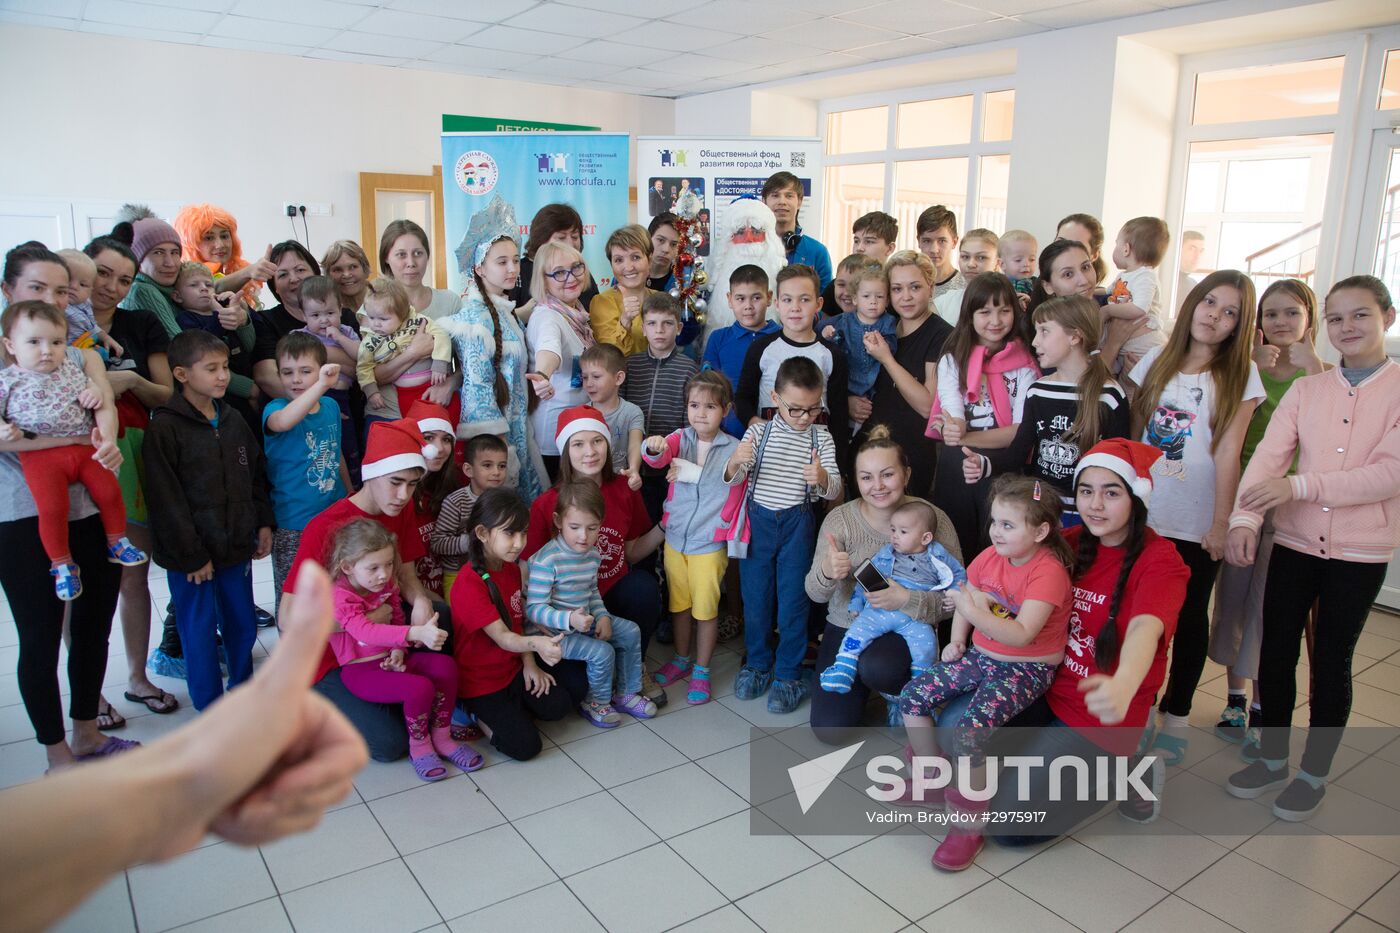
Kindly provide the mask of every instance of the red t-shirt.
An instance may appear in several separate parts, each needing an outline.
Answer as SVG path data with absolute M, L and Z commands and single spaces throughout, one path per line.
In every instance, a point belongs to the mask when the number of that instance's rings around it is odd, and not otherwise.
M 335 532 L 346 523 L 357 518 L 367 518 L 377 522 L 396 535 L 400 559 L 407 562 L 415 561 L 426 552 L 411 508 L 404 509 L 398 516 L 372 515 L 362 510 L 348 497 L 335 503 L 310 520 L 303 530 L 295 557 L 287 577 L 284 592 L 292 593 L 302 563 L 310 558 L 326 566 Z M 313 681 L 318 681 L 329 671 L 339 666 L 328 646 Z
M 421 555 L 414 560 L 416 574 L 426 589 L 433 593 L 447 596 L 443 591 L 443 572 L 441 564 L 430 548 L 430 542 L 435 526 L 437 516 L 430 512 L 417 509 L 415 504 L 413 519 L 421 546 Z
M 1107 620 L 1110 603 L 1126 550 L 1100 545 L 1095 563 L 1074 582 L 1067 651 L 1046 698 L 1057 717 L 1102 747 L 1118 754 L 1130 754 L 1138 742 L 1166 673 L 1167 650 L 1176 629 L 1179 612 L 1184 601 L 1189 571 L 1172 544 L 1149 529 L 1141 552 L 1124 587 L 1116 622 L 1121 645 L 1133 617 L 1150 614 L 1162 620 L 1164 630 L 1147 674 L 1138 689 L 1119 728 L 1107 729 L 1086 707 L 1078 685 L 1083 679 L 1100 672 L 1094 657 L 1097 638 Z M 1071 548 L 1077 550 L 1080 527 L 1065 533 Z
M 625 555 L 624 544 L 648 533 L 653 526 L 640 493 L 629 488 L 625 477 L 615 477 L 602 485 L 605 512 L 596 546 L 601 556 L 598 580 L 600 595 L 605 595 L 629 570 Z M 558 496 L 558 488 L 551 488 L 536 499 L 531 507 L 531 517 L 526 547 L 520 558 L 526 561 L 556 534 L 554 512 Z
M 1030 645 L 1019 647 L 1003 644 L 974 628 L 973 643 L 978 647 L 1001 655 L 1028 658 L 1052 655 L 1064 649 L 1070 612 L 1070 578 L 1067 570 L 1048 548 L 1039 548 L 1028 562 L 1018 567 L 989 547 L 978 556 L 967 569 L 969 583 L 988 594 L 996 614 L 1013 618 L 1019 615 L 1025 600 L 1043 601 L 1055 608 Z
M 500 618 L 500 611 L 490 597 L 485 581 L 468 565 L 463 567 L 451 594 L 452 619 L 455 632 L 454 650 L 458 668 L 458 695 L 463 698 L 477 697 L 505 689 L 522 669 L 521 655 L 501 648 L 484 629 Z M 523 634 L 523 600 L 519 565 L 513 563 L 504 565 L 490 575 L 510 613 L 510 618 L 503 620 L 514 633 Z

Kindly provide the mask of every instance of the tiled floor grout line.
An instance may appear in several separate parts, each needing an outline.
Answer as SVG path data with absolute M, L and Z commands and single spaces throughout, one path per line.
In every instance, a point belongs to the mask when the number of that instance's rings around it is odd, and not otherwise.
M 439 921 L 445 924 L 446 921 L 436 903 L 424 887 L 409 865 L 408 867 L 404 854 L 399 848 L 393 837 L 384 826 L 378 815 L 369 804 L 369 801 L 361 799 L 365 807 L 368 814 L 374 820 L 375 824 L 388 841 L 391 847 L 396 854 L 399 861 L 403 864 L 404 868 L 427 900 L 433 910 L 439 916 Z M 459 778 L 470 778 L 464 772 Z M 454 842 L 458 840 L 448 840 L 448 842 Z M 490 803 L 489 797 L 487 797 L 488 803 Z

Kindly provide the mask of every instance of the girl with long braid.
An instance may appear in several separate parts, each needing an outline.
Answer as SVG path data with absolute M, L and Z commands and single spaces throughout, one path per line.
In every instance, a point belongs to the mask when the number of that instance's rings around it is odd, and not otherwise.
M 459 709 L 476 717 L 477 723 L 497 751 L 519 761 L 535 757 L 543 745 L 533 720 L 561 720 L 583 697 L 571 697 L 566 688 L 540 668 L 536 656 L 551 667 L 560 660 L 562 636 L 523 635 L 524 603 L 518 559 L 525 546 L 530 517 L 529 509 L 516 493 L 506 488 L 485 489 L 474 505 L 468 523 L 471 529 L 465 564 L 450 595 L 455 635 L 454 649 L 458 667 Z
M 545 468 L 531 433 L 527 411 L 530 396 L 525 377 L 528 357 L 524 333 L 508 295 L 520 277 L 519 245 L 515 239 L 518 229 L 511 206 L 497 195 L 486 209 L 474 215 L 467 235 L 456 251 L 459 268 L 470 276 L 462 297 L 462 309 L 438 322 L 452 337 L 459 371 L 463 373 L 458 439 L 465 440 L 481 434 L 498 435 L 509 447 L 508 485 L 515 487 L 528 504 L 545 491 Z

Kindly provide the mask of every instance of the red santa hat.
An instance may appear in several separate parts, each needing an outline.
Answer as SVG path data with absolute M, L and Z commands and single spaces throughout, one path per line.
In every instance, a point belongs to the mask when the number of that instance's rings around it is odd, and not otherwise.
M 558 448 L 562 453 L 566 448 L 569 440 L 574 434 L 584 431 L 595 431 L 610 441 L 611 435 L 603 415 L 599 410 L 588 405 L 580 405 L 565 410 L 560 413 L 557 424 L 556 443 Z
M 405 415 L 405 420 L 416 422 L 418 429 L 422 432 L 436 431 L 455 435 L 456 427 L 452 420 L 450 412 L 443 406 L 432 403 L 420 398 L 412 404 Z
M 1086 468 L 1097 467 L 1107 469 L 1122 479 L 1132 494 L 1148 506 L 1153 486 L 1151 468 L 1154 462 L 1161 457 L 1161 450 L 1143 443 L 1119 438 L 1102 440 L 1088 451 L 1078 462 L 1075 472 L 1075 481 Z
M 425 441 L 416 423 L 412 420 L 405 419 L 395 421 L 375 422 L 370 427 L 361 469 L 361 477 L 365 481 L 404 470 L 415 468 L 426 471 L 426 463 L 423 452 Z

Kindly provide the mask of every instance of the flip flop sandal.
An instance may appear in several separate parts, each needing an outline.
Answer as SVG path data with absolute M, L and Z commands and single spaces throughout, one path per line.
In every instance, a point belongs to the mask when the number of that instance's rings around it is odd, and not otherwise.
M 157 694 L 144 696 L 135 694 L 128 691 L 124 693 L 124 698 L 129 701 L 143 704 L 150 712 L 160 715 L 172 713 L 179 709 L 180 705 L 177 698 L 165 691 L 161 691 Z
M 434 782 L 447 777 L 448 773 L 439 756 L 435 754 L 429 754 L 412 758 L 411 762 L 419 778 L 426 782 Z
M 112 737 L 95 751 L 86 754 L 74 756 L 76 761 L 88 761 L 103 758 L 139 747 L 141 742 Z
M 105 710 L 100 705 L 97 717 L 98 729 L 102 731 L 114 731 L 124 728 L 127 724 L 126 719 L 112 707 L 110 703 L 102 700 Z
M 483 756 L 467 745 L 460 745 L 457 750 L 447 757 L 447 760 L 464 772 L 470 773 L 481 768 L 485 764 Z

